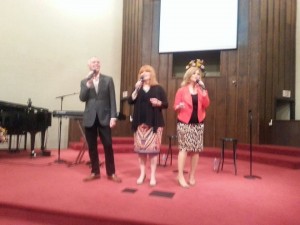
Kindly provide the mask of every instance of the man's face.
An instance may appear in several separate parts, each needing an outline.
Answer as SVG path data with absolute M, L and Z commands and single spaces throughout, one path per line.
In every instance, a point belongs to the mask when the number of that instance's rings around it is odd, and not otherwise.
M 89 65 L 89 69 L 94 71 L 95 69 L 98 73 L 100 70 L 100 60 L 95 57 L 94 57 L 90 59 L 89 62 L 88 67 Z

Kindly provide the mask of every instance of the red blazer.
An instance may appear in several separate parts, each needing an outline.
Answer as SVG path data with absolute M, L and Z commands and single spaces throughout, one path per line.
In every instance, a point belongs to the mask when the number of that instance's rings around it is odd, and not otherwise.
M 174 104 L 174 108 L 177 112 L 177 119 L 185 123 L 188 123 L 191 117 L 193 109 L 192 98 L 191 94 L 190 94 L 188 86 L 184 86 L 184 87 L 179 88 L 176 93 Z M 198 86 L 197 85 L 198 99 L 198 121 L 201 122 L 205 119 L 206 113 L 206 108 L 210 105 L 210 101 L 207 90 L 203 90 Z M 176 109 L 179 104 L 179 103 L 183 102 L 185 106 L 186 107 L 182 108 Z

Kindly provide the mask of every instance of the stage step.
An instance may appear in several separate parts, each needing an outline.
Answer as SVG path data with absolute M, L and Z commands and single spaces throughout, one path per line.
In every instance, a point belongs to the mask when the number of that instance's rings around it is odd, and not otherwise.
M 262 145 L 253 145 L 252 148 L 252 161 L 258 163 L 268 164 L 287 168 L 296 169 L 300 169 L 300 149 L 291 147 L 280 146 Z M 245 144 L 238 144 L 237 149 L 237 159 L 240 160 L 250 161 L 250 150 L 249 145 Z M 201 153 L 201 155 L 209 157 L 216 157 L 216 158 L 220 157 L 221 152 L 221 148 L 212 148 L 206 147 L 204 152 Z M 232 159 L 233 155 L 231 149 L 225 149 L 225 159 Z
M 266 164 L 288 168 L 295 169 L 300 169 L 300 148 L 285 146 L 261 145 L 252 145 L 252 160 L 253 162 Z M 115 153 L 133 153 L 133 137 L 113 137 L 113 148 Z M 250 149 L 249 144 L 238 144 L 237 149 L 237 160 L 250 161 Z M 204 151 L 200 153 L 200 156 L 218 158 L 220 157 L 221 147 L 204 147 Z M 75 150 L 80 150 L 83 148 L 84 142 L 82 138 L 80 142 L 69 142 L 69 148 Z M 228 145 L 225 151 L 225 160 L 232 160 L 232 151 L 229 147 L 231 146 Z M 161 145 L 161 153 L 167 153 L 169 146 L 167 145 Z M 100 141 L 98 139 L 98 149 L 100 153 L 103 153 L 103 147 Z M 178 149 L 176 145 L 173 145 L 172 148 L 173 155 L 177 155 Z
M 300 157 L 300 148 L 288 146 L 284 146 L 268 145 L 253 145 L 252 148 L 252 152 L 260 152 L 272 154 L 285 155 Z M 250 145 L 248 144 L 238 144 L 238 148 L 239 150 L 243 150 L 250 151 Z

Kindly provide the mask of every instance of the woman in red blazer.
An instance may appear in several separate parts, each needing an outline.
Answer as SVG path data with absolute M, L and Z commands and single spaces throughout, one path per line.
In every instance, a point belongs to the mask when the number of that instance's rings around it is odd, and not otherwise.
M 186 72 L 184 75 L 181 87 L 177 90 L 174 103 L 174 108 L 177 113 L 177 133 L 179 153 L 178 154 L 178 176 L 177 178 L 179 183 L 182 187 L 187 188 L 196 184 L 195 175 L 199 157 L 199 152 L 203 151 L 203 143 L 204 121 L 206 114 L 206 108 L 209 106 L 210 102 L 209 96 L 204 84 L 200 78 L 204 76 L 205 68 L 202 60 L 196 59 L 198 60 L 192 60 L 186 67 Z M 191 165 L 189 175 L 189 183 L 186 182 L 183 172 L 185 166 L 185 162 L 188 155 L 191 155 Z

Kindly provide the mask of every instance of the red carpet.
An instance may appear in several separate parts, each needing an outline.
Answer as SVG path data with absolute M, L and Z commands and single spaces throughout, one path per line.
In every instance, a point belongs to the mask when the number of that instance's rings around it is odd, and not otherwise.
M 258 175 L 262 179 L 246 179 L 244 175 L 249 175 L 249 162 L 242 160 L 237 160 L 238 173 L 235 177 L 231 158 L 226 160 L 223 171 L 217 173 L 212 170 L 213 158 L 201 156 L 197 172 L 197 186 L 187 189 L 180 188 L 176 181 L 176 156 L 173 162 L 173 166 L 159 167 L 157 173 L 157 186 L 152 188 L 149 185 L 149 175 L 143 185 L 136 185 L 136 179 L 139 172 L 136 154 L 115 154 L 117 173 L 124 180 L 120 185 L 107 180 L 105 176 L 105 168 L 101 170 L 102 179 L 85 184 L 82 180 L 89 172 L 88 166 L 83 163 L 72 167 L 62 164 L 55 163 L 57 156 L 57 151 L 53 151 L 50 157 L 39 157 L 31 159 L 27 152 L 11 154 L 1 150 L 0 155 L 0 192 L 0 224 L 11 225 L 19 224 L 26 225 L 40 224 L 51 225 L 70 224 L 74 225 L 93 224 L 160 224 L 170 225 L 185 224 L 194 225 L 198 224 L 211 225 L 215 224 L 222 225 L 251 225 L 255 224 L 264 225 L 280 225 L 284 224 L 295 225 L 300 223 L 299 207 L 300 203 L 299 187 L 300 183 L 300 170 L 296 170 L 257 163 L 253 163 L 253 175 Z M 60 158 L 73 163 L 79 151 L 63 150 Z M 150 195 L 155 191 L 162 195 L 167 194 L 174 194 L 169 197 L 167 196 Z M 87 160 L 87 152 L 82 159 Z M 100 154 L 101 159 L 104 155 Z

